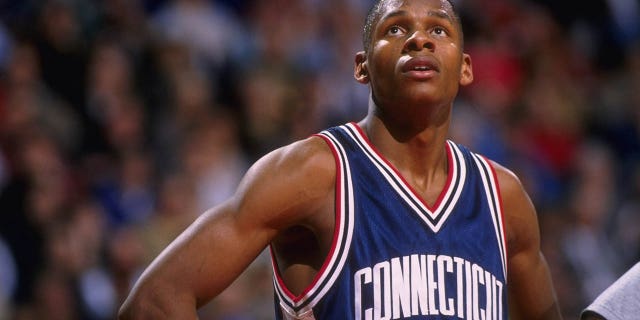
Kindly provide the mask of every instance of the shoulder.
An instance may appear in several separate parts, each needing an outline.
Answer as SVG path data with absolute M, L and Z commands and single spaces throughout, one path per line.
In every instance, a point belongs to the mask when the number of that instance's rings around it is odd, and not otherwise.
M 297 141 L 293 143 L 275 150 L 258 160 L 250 170 L 248 174 L 257 174 L 263 171 L 269 171 L 270 174 L 282 175 L 283 174 L 289 177 L 298 177 L 297 174 L 309 175 L 313 174 L 317 178 L 328 175 L 332 175 L 335 171 L 335 163 L 331 149 L 323 139 L 317 136 L 312 136 L 306 139 Z
M 524 200 L 528 200 L 528 196 L 520 179 L 513 171 L 497 162 L 488 158 L 481 154 L 475 152 L 464 145 L 458 144 L 452 141 L 448 141 L 451 143 L 459 150 L 466 154 L 467 161 L 474 161 L 468 159 L 482 160 L 481 161 L 476 161 L 482 170 L 487 169 L 493 172 L 487 173 L 494 176 L 498 187 L 503 206 L 520 202 Z M 484 168 L 485 165 L 480 165 L 480 163 L 488 164 L 490 168 Z
M 510 197 L 527 196 L 523 185 L 521 181 L 517 175 L 513 171 L 506 167 L 492 160 L 488 160 L 493 168 L 497 178 L 499 185 L 502 197 Z M 502 200 L 508 200 L 507 198 Z
M 502 200 L 510 200 L 515 197 L 526 196 L 522 183 L 516 174 L 508 168 L 493 160 L 486 157 L 482 154 L 478 153 L 464 145 L 455 142 L 451 140 L 448 140 L 449 145 L 453 147 L 454 150 L 459 150 L 463 154 L 467 161 L 473 162 L 475 161 L 482 170 L 486 169 L 491 170 L 488 174 L 493 174 L 497 182 Z M 484 168 L 487 163 L 490 168 Z M 480 163 L 484 163 L 481 166 Z
M 333 194 L 335 182 L 335 161 L 330 147 L 320 138 L 315 135 L 275 150 L 259 159 L 249 170 L 243 179 L 234 198 L 239 211 L 262 212 L 263 217 L 272 222 L 277 230 L 297 224 L 325 204 L 328 195 Z

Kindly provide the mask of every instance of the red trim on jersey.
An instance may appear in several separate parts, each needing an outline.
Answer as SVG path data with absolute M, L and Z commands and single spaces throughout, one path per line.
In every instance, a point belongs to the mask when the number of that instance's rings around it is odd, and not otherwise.
M 495 182 L 496 190 L 498 197 L 498 201 L 500 208 L 500 213 L 502 221 L 502 228 L 501 233 L 504 246 L 505 256 L 505 268 L 508 268 L 508 244 L 506 240 L 506 223 L 504 217 L 504 210 L 502 197 L 502 193 L 500 188 L 500 184 L 497 175 L 497 173 L 491 161 L 485 157 L 482 156 L 487 163 L 488 163 L 491 170 Z M 508 274 L 508 270 L 504 271 Z M 507 280 L 505 276 L 505 281 Z
M 288 289 L 283 280 L 274 254 L 272 244 L 270 248 L 273 268 L 275 273 L 276 280 L 283 292 L 285 294 L 295 303 L 301 301 L 317 283 L 324 273 L 330 262 L 336 250 L 340 231 L 341 211 L 341 202 L 340 197 L 342 189 L 341 183 L 342 179 L 342 167 L 338 153 L 334 146 L 329 139 L 319 134 L 315 134 L 314 136 L 321 138 L 325 141 L 332 151 L 336 164 L 335 200 L 335 220 L 333 237 L 331 247 L 322 265 L 321 269 L 317 272 L 312 281 L 303 291 L 300 295 L 295 295 Z
M 451 148 L 445 140 L 445 147 L 448 161 L 447 180 L 445 185 L 434 204 L 431 207 L 417 191 L 407 182 L 405 178 L 397 169 L 394 165 L 387 160 L 371 142 L 361 127 L 356 122 L 352 122 L 364 140 L 377 155 L 383 161 L 393 170 L 403 183 L 411 192 L 427 209 L 433 213 L 438 210 L 445 196 L 448 192 L 452 184 L 454 176 L 453 171 L 454 162 Z

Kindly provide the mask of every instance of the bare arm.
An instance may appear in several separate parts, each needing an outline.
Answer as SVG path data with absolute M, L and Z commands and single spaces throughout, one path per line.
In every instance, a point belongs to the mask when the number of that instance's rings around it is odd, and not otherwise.
M 510 314 L 516 319 L 543 319 L 548 320 L 561 319 L 556 296 L 547 264 L 540 250 L 540 237 L 536 211 L 529 197 L 517 177 L 510 171 L 494 163 L 499 181 L 506 224 L 506 234 L 508 245 L 508 281 Z
M 197 319 L 196 309 L 221 292 L 234 281 L 279 232 L 298 224 L 302 224 L 322 206 L 328 192 L 333 192 L 333 183 L 335 179 L 335 167 L 329 148 L 319 138 L 310 138 L 275 151 L 258 161 L 248 172 L 234 196 L 225 203 L 206 212 L 162 252 L 145 271 L 132 290 L 119 312 L 119 319 Z

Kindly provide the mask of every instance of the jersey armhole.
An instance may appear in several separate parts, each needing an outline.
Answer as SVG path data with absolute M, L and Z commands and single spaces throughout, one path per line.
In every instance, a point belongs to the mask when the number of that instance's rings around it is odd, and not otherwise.
M 317 137 L 325 141 L 331 150 L 336 164 L 335 199 L 335 205 L 334 209 L 335 219 L 334 228 L 331 247 L 321 267 L 318 271 L 309 285 L 298 295 L 293 294 L 287 287 L 283 280 L 274 252 L 273 246 L 270 244 L 270 249 L 274 280 L 274 286 L 276 295 L 284 312 L 294 315 L 299 315 L 309 311 L 326 291 L 327 281 L 335 271 L 336 265 L 340 259 L 339 255 L 344 250 L 340 250 L 342 239 L 344 235 L 343 229 L 344 227 L 342 195 L 343 181 L 343 162 L 339 153 L 339 149 L 335 142 L 323 134 L 316 134 L 312 137 Z

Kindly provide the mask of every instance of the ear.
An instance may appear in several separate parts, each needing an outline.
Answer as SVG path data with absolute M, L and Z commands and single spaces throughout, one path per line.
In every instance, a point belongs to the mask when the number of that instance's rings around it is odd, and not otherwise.
M 359 83 L 363 84 L 367 84 L 370 82 L 367 64 L 366 55 L 365 51 L 361 51 L 356 54 L 355 59 L 354 73 L 354 77 Z
M 461 71 L 460 78 L 460 82 L 459 82 L 461 86 L 465 86 L 471 84 L 473 81 L 473 76 L 472 63 L 471 58 L 469 54 L 463 53 Z

